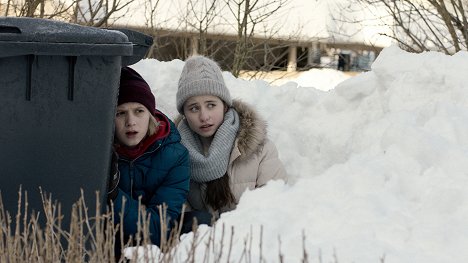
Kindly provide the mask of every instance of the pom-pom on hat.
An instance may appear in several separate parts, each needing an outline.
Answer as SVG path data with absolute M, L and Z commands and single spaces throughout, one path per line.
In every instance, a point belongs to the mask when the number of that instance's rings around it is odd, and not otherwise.
M 178 90 L 176 96 L 176 106 L 179 113 L 183 114 L 183 106 L 186 100 L 193 96 L 206 95 L 211 95 L 219 97 L 222 100 L 230 107 L 232 104 L 230 93 L 225 84 L 220 67 L 214 61 L 202 56 L 193 56 L 186 60 L 185 64 L 178 83 Z
M 118 105 L 129 102 L 135 102 L 140 103 L 148 109 L 153 116 L 155 112 L 155 98 L 147 82 L 143 79 L 141 75 L 136 72 L 136 71 L 129 67 L 123 67 L 121 70 L 120 83 L 118 99 Z

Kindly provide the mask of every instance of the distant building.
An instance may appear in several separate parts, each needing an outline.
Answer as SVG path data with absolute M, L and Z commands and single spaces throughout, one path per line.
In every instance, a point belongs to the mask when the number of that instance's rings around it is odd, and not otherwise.
M 323 67 L 334 68 L 345 71 L 362 71 L 369 70 L 372 63 L 375 58 L 383 48 L 359 43 L 336 42 L 319 39 L 315 39 L 307 41 L 299 41 L 290 39 L 260 38 L 252 38 L 249 44 L 250 54 L 246 59 L 243 70 L 283 70 L 292 71 Z M 209 56 L 216 60 L 223 69 L 229 70 L 234 59 L 234 51 L 237 39 L 235 35 L 223 34 L 205 34 L 201 36 L 197 33 L 163 29 L 152 31 L 144 27 L 130 27 L 132 29 L 154 36 L 154 45 L 148 56 L 163 61 L 169 61 L 175 59 L 184 59 L 193 54 L 201 54 Z

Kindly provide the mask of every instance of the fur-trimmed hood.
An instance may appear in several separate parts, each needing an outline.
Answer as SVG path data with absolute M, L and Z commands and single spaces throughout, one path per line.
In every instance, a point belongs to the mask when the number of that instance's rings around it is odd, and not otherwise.
M 233 100 L 233 105 L 231 106 L 235 109 L 239 116 L 240 122 L 239 130 L 237 135 L 236 142 L 238 149 L 241 154 L 240 158 L 244 159 L 260 151 L 265 142 L 267 135 L 267 123 L 263 120 L 255 109 L 250 105 L 240 100 Z M 178 115 L 174 121 L 177 127 L 183 117 L 183 115 Z
M 239 115 L 240 125 L 236 142 L 237 142 L 237 146 L 241 154 L 241 158 L 247 158 L 256 153 L 259 152 L 264 144 L 267 137 L 267 125 L 265 121 L 261 118 L 256 110 L 250 105 L 246 103 L 239 100 L 233 100 L 233 107 Z

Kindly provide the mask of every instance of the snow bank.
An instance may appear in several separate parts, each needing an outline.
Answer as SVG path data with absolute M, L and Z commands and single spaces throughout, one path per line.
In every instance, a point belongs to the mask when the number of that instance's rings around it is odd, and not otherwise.
M 276 144 L 288 172 L 292 177 L 292 186 L 273 181 L 263 188 L 245 193 L 236 211 L 223 214 L 216 227 L 218 235 L 223 224 L 227 228 L 235 227 L 234 244 L 231 254 L 231 262 L 238 262 L 242 256 L 245 237 L 250 235 L 253 243 L 251 254 L 254 263 L 260 256 L 258 245 L 262 226 L 263 258 L 268 262 L 279 262 L 278 250 L 280 243 L 285 262 L 300 262 L 302 255 L 302 233 L 306 234 L 305 245 L 310 261 L 332 262 L 336 256 L 339 262 L 378 262 L 383 256 L 386 262 L 460 262 L 468 260 L 468 229 L 465 222 L 468 217 L 468 77 L 468 52 L 462 52 L 449 56 L 434 52 L 411 54 L 394 47 L 385 48 L 372 66 L 372 71 L 364 73 L 340 83 L 336 88 L 326 92 L 314 88 L 313 78 L 307 88 L 290 82 L 278 87 L 270 86 L 266 81 L 247 81 L 234 78 L 230 73 L 224 73 L 227 84 L 233 96 L 255 105 L 269 123 L 269 135 Z M 183 61 L 161 62 L 145 59 L 134 66 L 150 82 L 157 99 L 157 106 L 172 117 L 176 116 L 175 99 L 178 77 L 183 66 Z M 193 235 L 183 235 L 178 257 L 183 258 Z M 203 258 L 204 253 L 200 251 L 199 258 Z M 230 236 L 225 235 L 225 244 Z M 202 232 L 211 228 L 201 228 Z

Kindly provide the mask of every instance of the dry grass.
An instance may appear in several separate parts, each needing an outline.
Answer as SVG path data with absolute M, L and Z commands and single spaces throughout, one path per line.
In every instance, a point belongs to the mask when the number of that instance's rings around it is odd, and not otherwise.
M 27 194 L 22 194 L 20 189 L 19 194 L 17 214 L 13 217 L 4 209 L 3 203 L 0 196 L 0 262 L 16 263 L 31 262 L 155 262 L 163 263 L 176 262 L 243 262 L 247 263 L 256 262 L 267 262 L 263 254 L 263 226 L 260 230 L 260 239 L 258 244 L 253 244 L 252 237 L 252 228 L 249 236 L 244 237 L 242 254 L 240 258 L 235 260 L 231 258 L 234 243 L 235 229 L 231 226 L 228 232 L 224 227 L 213 227 L 201 234 L 194 223 L 193 238 L 187 252 L 183 258 L 177 253 L 181 228 L 176 226 L 167 237 L 163 234 L 159 251 L 152 251 L 149 235 L 149 216 L 144 209 L 140 209 L 138 231 L 137 235 L 128 242 L 124 244 L 121 224 L 114 226 L 112 209 L 106 209 L 106 213 L 102 213 L 102 204 L 96 202 L 96 210 L 90 215 L 83 196 L 72 207 L 70 226 L 63 226 L 60 205 L 45 194 L 41 192 L 43 207 L 43 219 L 38 215 L 28 214 Z M 133 250 L 133 255 L 127 259 L 123 254 L 120 258 L 116 258 L 114 253 L 116 242 L 120 242 L 120 248 L 139 248 Z M 305 246 L 306 238 L 303 231 L 302 238 L 303 255 L 300 262 L 305 263 L 312 262 Z M 278 236 L 277 262 L 286 262 L 281 249 L 281 240 Z M 252 258 L 253 245 L 258 246 L 259 258 Z M 165 215 L 166 207 L 159 207 L 161 215 Z M 321 252 L 314 262 L 322 263 Z M 204 254 L 201 261 L 197 254 L 201 249 Z M 162 217 L 161 225 L 165 226 L 166 217 Z M 335 253 L 333 262 L 338 263 L 338 259 Z M 168 229 L 162 229 L 161 233 L 166 233 Z M 384 263 L 384 255 L 379 262 Z M 229 239 L 223 244 L 225 236 Z
M 19 194 L 17 214 L 13 217 L 4 208 L 3 201 L 0 199 L 0 223 L 2 227 L 0 234 L 0 262 L 114 262 L 114 245 L 113 238 L 117 229 L 112 225 L 112 213 L 101 214 L 101 204 L 97 203 L 95 214 L 91 217 L 88 213 L 83 197 L 73 205 L 70 220 L 70 224 L 67 230 L 62 224 L 63 217 L 60 204 L 51 200 L 46 194 L 41 192 L 43 207 L 43 213 L 29 214 L 28 209 L 27 193 L 23 194 L 20 189 Z

